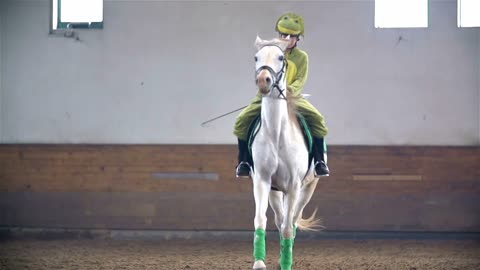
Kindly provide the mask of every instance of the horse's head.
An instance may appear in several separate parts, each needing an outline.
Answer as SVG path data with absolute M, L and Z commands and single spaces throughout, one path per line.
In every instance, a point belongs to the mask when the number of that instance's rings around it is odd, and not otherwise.
M 281 95 L 285 89 L 285 84 L 286 62 L 284 52 L 290 41 L 281 39 L 263 40 L 257 36 L 255 43 L 258 51 L 255 56 L 256 68 L 256 83 L 259 90 L 262 95 L 268 95 L 272 89 L 277 88 L 280 92 Z

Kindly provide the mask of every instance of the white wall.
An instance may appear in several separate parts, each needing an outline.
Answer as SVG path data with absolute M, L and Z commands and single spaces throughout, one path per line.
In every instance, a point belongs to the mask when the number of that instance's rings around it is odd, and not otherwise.
M 4 2 L 0 0 L 0 143 L 3 142 L 3 131 L 4 115 L 3 111 L 4 107 L 3 105 L 4 101 L 2 87 L 2 81 L 3 63 L 4 63 L 2 58 L 3 50 L 2 51 L 3 46 L 2 45 L 4 37 L 3 32 L 4 23 L 3 20 L 4 16 L 3 15 L 3 11 L 5 8 Z
M 461 29 L 456 28 L 456 1 L 431 2 L 429 29 L 373 29 L 374 1 L 263 2 L 217 1 L 105 1 L 105 26 L 104 30 L 80 31 L 81 42 L 48 35 L 49 1 L 8 1 L 3 11 L 4 21 L 2 69 L 4 98 L 3 143 L 235 143 L 232 131 L 235 115 L 221 119 L 202 129 L 200 122 L 247 104 L 255 94 L 253 79 L 253 44 L 256 34 L 266 37 L 274 37 L 273 24 L 279 14 L 290 10 L 303 14 L 307 22 L 306 37 L 300 44 L 310 55 L 310 76 L 305 92 L 313 95 L 311 100 L 326 117 L 330 132 L 328 139 L 330 144 L 427 145 L 471 145 L 480 143 L 479 83 L 478 74 L 479 28 Z
M 479 121 L 478 128 L 478 139 L 477 144 L 479 144 L 480 146 L 480 27 L 478 31 L 477 29 L 477 87 L 478 91 L 477 93 L 478 101 L 477 105 L 478 109 L 478 123 Z

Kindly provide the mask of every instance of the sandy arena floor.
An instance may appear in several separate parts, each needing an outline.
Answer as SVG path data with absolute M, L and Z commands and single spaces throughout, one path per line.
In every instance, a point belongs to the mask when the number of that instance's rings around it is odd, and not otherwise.
M 0 242 L 0 270 L 19 269 L 80 269 L 84 270 L 99 269 L 202 269 L 252 269 L 252 245 L 250 241 L 219 241 L 179 240 L 157 241 L 111 240 L 17 240 Z M 354 270 L 393 269 L 404 270 L 455 269 L 462 270 L 480 270 L 480 241 L 459 241 L 427 240 L 418 241 L 406 240 L 298 240 L 295 245 L 294 269 Z M 275 269 L 279 251 L 278 241 L 268 241 L 267 264 L 268 269 Z

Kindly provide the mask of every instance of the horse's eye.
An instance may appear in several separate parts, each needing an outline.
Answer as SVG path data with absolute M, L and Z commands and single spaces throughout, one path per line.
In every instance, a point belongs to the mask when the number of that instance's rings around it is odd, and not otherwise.
M 279 55 L 279 60 L 282 61 L 284 60 L 284 56 L 282 54 L 280 57 Z
M 255 62 L 259 61 L 258 60 L 257 56 L 254 57 Z

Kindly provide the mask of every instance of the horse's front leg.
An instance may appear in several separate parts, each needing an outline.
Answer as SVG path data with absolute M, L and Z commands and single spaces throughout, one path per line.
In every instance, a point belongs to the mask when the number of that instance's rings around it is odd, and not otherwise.
M 282 270 L 291 270 L 293 262 L 293 249 L 295 234 L 294 218 L 296 215 L 295 211 L 296 209 L 297 200 L 300 189 L 300 184 L 294 184 L 294 186 L 284 198 L 284 218 L 282 226 L 281 237 L 282 235 L 281 244 L 281 249 L 280 266 Z
M 253 266 L 254 270 L 266 269 L 265 261 L 266 253 L 266 231 L 267 221 L 266 212 L 268 207 L 268 203 L 269 193 L 271 188 L 271 184 L 269 178 L 263 178 L 259 175 L 255 174 L 253 178 L 253 188 L 255 203 L 255 215 L 254 224 L 255 228 L 254 245 L 254 256 L 255 262 Z

